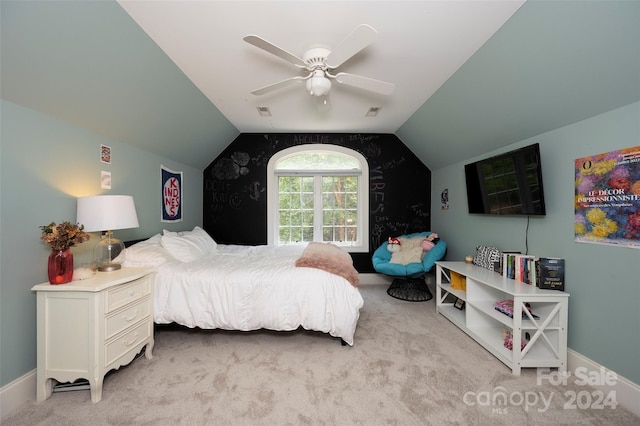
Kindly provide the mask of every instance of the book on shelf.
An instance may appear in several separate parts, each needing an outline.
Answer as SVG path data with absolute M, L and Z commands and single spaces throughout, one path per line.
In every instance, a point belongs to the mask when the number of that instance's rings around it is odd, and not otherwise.
M 514 314 L 514 301 L 510 299 L 499 301 L 494 304 L 494 308 L 498 311 L 512 318 Z M 529 319 L 530 314 L 530 316 L 535 319 L 540 319 L 537 315 L 533 313 L 531 305 L 529 303 L 525 303 L 525 305 L 522 309 L 522 319 Z M 529 315 L 528 316 L 525 310 L 528 311 Z
M 542 289 L 550 289 L 564 291 L 565 265 L 565 260 L 561 258 L 556 258 L 540 257 L 536 263 L 536 278 L 537 286 Z
M 535 265 L 536 257 L 532 255 L 517 255 L 515 260 L 516 266 L 515 279 L 524 283 L 531 285 L 535 285 Z
M 451 286 L 451 288 L 466 291 L 466 277 L 454 271 L 450 271 L 451 276 L 450 280 Z
M 512 274 L 514 270 L 513 267 L 513 263 L 517 254 L 520 254 L 520 252 L 508 252 L 503 252 L 500 270 L 501 275 L 508 277 L 508 278 L 512 278 Z
M 536 285 L 535 263 L 537 258 L 536 256 L 512 252 L 505 252 L 503 255 L 503 266 L 501 270 L 502 275 L 515 280 L 531 285 Z
M 503 337 L 503 346 L 509 350 L 513 350 L 513 334 L 511 330 L 505 328 L 502 335 Z M 527 332 L 525 338 L 521 339 L 521 350 L 523 350 L 526 346 L 530 339 L 530 335 Z

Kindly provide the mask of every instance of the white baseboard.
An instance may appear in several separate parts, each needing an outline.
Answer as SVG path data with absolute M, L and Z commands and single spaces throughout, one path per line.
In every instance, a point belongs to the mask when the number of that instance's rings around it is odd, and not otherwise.
M 580 367 L 591 377 L 591 373 L 595 377 L 603 372 L 606 374 L 610 374 L 615 378 L 613 386 L 605 384 L 593 387 L 606 393 L 611 391 L 615 391 L 616 400 L 618 404 L 636 415 L 640 417 L 640 407 L 637 403 L 640 399 L 640 386 L 623 377 L 577 352 L 568 348 L 567 355 L 568 372 L 572 374 Z
M 22 376 L 10 383 L 0 388 L 0 415 L 1 413 L 0 424 L 15 410 L 19 408 L 27 402 L 36 399 L 36 369 Z

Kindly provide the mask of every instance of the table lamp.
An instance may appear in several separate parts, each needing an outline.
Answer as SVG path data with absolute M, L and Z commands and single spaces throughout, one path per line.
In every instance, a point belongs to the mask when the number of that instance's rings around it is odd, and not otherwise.
M 133 196 L 117 195 L 100 195 L 77 198 L 77 223 L 84 225 L 84 232 L 105 232 L 94 248 L 94 256 L 98 271 L 108 272 L 117 270 L 121 268 L 121 264 L 124 259 L 124 243 L 113 236 L 113 230 L 135 228 L 139 227 Z

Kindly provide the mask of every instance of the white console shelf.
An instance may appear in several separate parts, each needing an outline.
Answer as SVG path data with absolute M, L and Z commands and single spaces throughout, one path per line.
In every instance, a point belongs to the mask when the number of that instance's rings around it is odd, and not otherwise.
M 503 276 L 490 270 L 462 262 L 441 261 L 436 263 L 436 307 L 437 311 L 466 333 L 512 370 L 513 375 L 520 375 L 521 368 L 542 367 L 558 368 L 563 373 L 567 367 L 567 345 L 568 293 L 555 290 L 544 290 Z M 514 314 L 513 318 L 495 309 L 495 303 L 504 300 L 514 300 Z M 451 270 L 466 277 L 466 291 L 451 288 Z M 505 348 L 503 334 L 505 330 L 511 331 L 513 336 L 513 350 Z M 522 316 L 515 314 L 520 309 L 526 310 L 526 303 L 532 308 L 530 312 L 539 318 L 526 314 Z M 462 310 L 454 306 L 458 298 L 465 302 Z M 526 345 L 521 351 L 520 340 L 529 337 Z

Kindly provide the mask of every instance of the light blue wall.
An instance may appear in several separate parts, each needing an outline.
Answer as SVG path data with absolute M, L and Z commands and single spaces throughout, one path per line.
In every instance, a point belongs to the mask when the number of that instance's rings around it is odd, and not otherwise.
M 566 291 L 570 293 L 568 343 L 570 348 L 636 383 L 640 383 L 638 356 L 640 352 L 640 279 L 639 274 L 640 250 L 620 247 L 575 243 L 573 231 L 574 207 L 574 160 L 582 157 L 640 145 L 640 102 L 522 141 L 500 150 L 493 151 L 467 161 L 432 171 L 433 213 L 431 227 L 448 241 L 447 260 L 458 260 L 469 254 L 474 254 L 476 244 L 494 245 L 503 250 L 526 251 L 527 217 L 511 218 L 471 215 L 467 213 L 466 189 L 464 178 L 464 164 L 495 154 L 534 143 L 540 143 L 547 216 L 530 219 L 528 241 L 529 253 L 541 256 L 566 258 Z M 449 193 L 449 210 L 442 210 L 439 203 L 439 195 L 446 187 Z
M 170 230 L 189 229 L 202 224 L 202 171 L 104 137 L 6 101 L 1 101 L 0 166 L 0 387 L 36 368 L 36 298 L 30 287 L 47 280 L 46 267 L 49 251 L 40 240 L 39 226 L 53 221 L 76 220 L 76 197 L 101 194 L 119 194 L 132 195 L 135 201 L 140 227 L 136 229 L 119 231 L 116 236 L 124 240 L 149 236 L 165 228 Z M 160 172 L 161 163 L 174 170 L 184 171 L 184 222 L 177 224 L 165 224 L 160 222 L 161 213 Z M 76 264 L 91 253 L 89 241 L 73 249 Z M 112 190 L 102 190 L 100 186 L 100 170 L 110 171 L 112 175 Z M 109 165 L 100 162 L 100 144 L 111 146 L 113 162 Z

